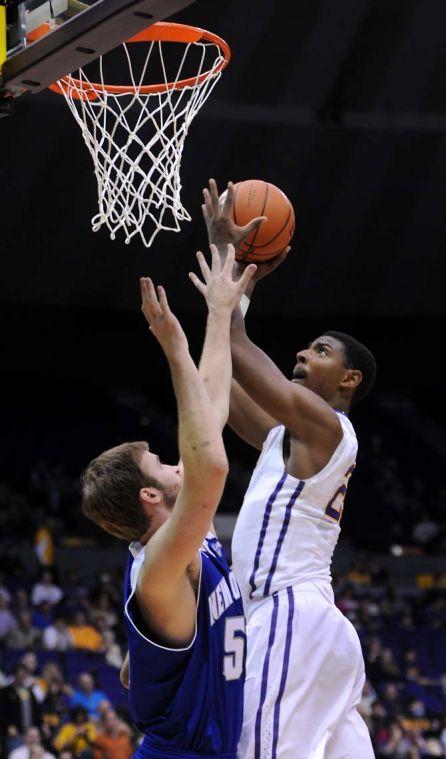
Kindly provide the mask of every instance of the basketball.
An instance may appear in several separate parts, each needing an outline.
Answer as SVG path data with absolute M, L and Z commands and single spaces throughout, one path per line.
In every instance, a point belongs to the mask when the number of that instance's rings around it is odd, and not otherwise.
M 242 245 L 236 252 L 236 260 L 250 262 L 266 262 L 282 252 L 289 244 L 293 236 L 295 227 L 295 216 L 293 206 L 285 194 L 277 186 L 262 180 L 247 180 L 234 185 L 234 205 L 232 211 L 233 220 L 238 226 L 243 226 L 253 219 L 259 216 L 267 216 L 267 221 L 263 222 L 258 229 L 253 231 Z

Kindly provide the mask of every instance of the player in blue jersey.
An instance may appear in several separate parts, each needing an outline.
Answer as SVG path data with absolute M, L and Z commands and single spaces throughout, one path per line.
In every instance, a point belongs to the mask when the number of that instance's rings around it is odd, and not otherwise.
M 167 357 L 178 407 L 180 464 L 173 466 L 162 463 L 145 443 L 126 443 L 101 454 L 89 464 L 83 476 L 82 492 L 84 513 L 105 530 L 118 537 L 131 541 L 125 586 L 125 617 L 129 649 L 129 704 L 134 723 L 146 735 L 135 756 L 150 759 L 169 757 L 235 759 L 242 722 L 245 646 L 244 618 L 240 592 L 211 526 L 224 487 L 228 465 L 221 433 L 229 412 L 229 395 L 232 369 L 229 342 L 231 312 L 238 302 L 256 267 L 252 265 L 239 282 L 232 280 L 234 249 L 230 246 L 227 263 L 222 267 L 215 247 L 210 270 L 199 252 L 205 282 L 191 275 L 208 302 L 208 320 L 199 371 L 189 353 L 187 340 L 179 322 L 171 312 L 163 288 L 156 291 L 150 279 L 141 279 L 142 311 Z

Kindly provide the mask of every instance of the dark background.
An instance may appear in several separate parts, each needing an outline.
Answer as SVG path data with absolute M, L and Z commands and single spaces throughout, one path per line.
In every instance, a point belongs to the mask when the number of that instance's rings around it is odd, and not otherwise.
M 173 19 L 196 24 L 222 35 L 232 46 L 233 60 L 191 128 L 182 160 L 183 202 L 194 218 L 179 234 L 161 233 L 150 251 L 135 240 L 127 247 L 121 238 L 112 242 L 103 230 L 93 235 L 89 220 L 96 211 L 96 188 L 90 159 L 78 129 L 62 98 L 49 92 L 18 99 L 15 116 L 0 121 L 1 161 L 2 271 L 0 278 L 1 347 L 4 385 L 0 435 L 3 473 L 21 479 L 39 457 L 55 464 L 62 462 L 75 475 L 100 449 L 125 439 L 147 437 L 170 460 L 175 454 L 175 409 L 166 365 L 139 313 L 138 276 L 148 274 L 166 286 L 173 308 L 186 327 L 194 356 L 198 358 L 204 323 L 204 305 L 186 278 L 194 263 L 194 250 L 207 244 L 200 211 L 201 189 L 210 175 L 222 185 L 229 179 L 264 178 L 282 187 L 294 204 L 297 222 L 292 252 L 282 269 L 260 284 L 248 318 L 249 332 L 289 375 L 296 351 L 324 329 L 341 329 L 363 340 L 376 354 L 379 370 L 376 392 L 352 417 L 362 440 L 379 433 L 403 467 L 439 484 L 446 459 L 443 392 L 445 312 L 444 277 L 446 174 L 446 8 L 441 0 L 358 0 L 281 2 L 228 0 L 216 3 L 199 1 Z M 227 441 L 231 459 L 249 468 L 256 457 L 229 434 Z M 379 547 L 378 530 L 364 539 L 368 547 Z M 224 509 L 238 508 L 226 498 Z

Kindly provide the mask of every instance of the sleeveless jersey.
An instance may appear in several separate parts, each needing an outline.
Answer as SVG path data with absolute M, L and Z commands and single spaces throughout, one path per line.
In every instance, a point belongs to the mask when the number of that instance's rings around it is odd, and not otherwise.
M 229 568 L 219 541 L 209 533 L 200 550 L 201 568 L 197 600 L 196 627 L 193 641 L 185 648 L 170 648 L 151 641 L 134 596 L 138 574 L 144 561 L 145 549 L 139 544 L 131 544 L 125 584 L 125 620 L 129 644 L 130 676 L 129 705 L 133 721 L 145 737 L 135 756 L 153 759 L 160 757 L 218 757 L 226 759 L 235 759 L 242 723 L 246 639 L 242 600 L 236 580 Z
M 232 542 L 233 568 L 241 589 L 246 612 L 258 601 L 286 587 L 304 583 L 316 584 L 328 599 L 332 599 L 330 564 L 340 531 L 339 523 L 349 478 L 354 468 L 357 451 L 357 440 L 351 421 L 338 411 L 343 437 L 327 465 L 316 475 L 306 480 L 297 479 L 286 472 L 283 456 L 284 426 L 275 427 L 269 433 L 254 471 L 236 524 Z

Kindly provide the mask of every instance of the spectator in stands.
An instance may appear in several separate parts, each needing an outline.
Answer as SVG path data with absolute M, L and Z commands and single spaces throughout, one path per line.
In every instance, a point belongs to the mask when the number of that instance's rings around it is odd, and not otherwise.
M 122 653 L 120 647 L 116 642 L 116 638 L 113 630 L 109 629 L 105 618 L 100 615 L 96 619 L 96 625 L 98 630 L 102 637 L 104 649 L 105 658 L 108 663 L 117 668 L 121 668 L 123 661 Z
M 109 595 L 105 592 L 101 592 L 98 597 L 94 602 L 91 614 L 92 621 L 95 623 L 98 618 L 103 618 L 105 621 L 108 628 L 114 627 L 118 621 L 118 617 L 115 610 L 113 609 Z
M 397 722 L 393 722 L 390 727 L 390 735 L 388 741 L 382 746 L 381 751 L 383 756 L 389 756 L 395 759 L 420 759 L 420 753 L 416 745 L 414 745 L 409 736 L 398 724 Z
M 8 755 L 8 759 L 55 759 L 55 756 L 51 753 L 47 752 L 42 745 L 39 728 L 32 726 L 27 729 L 25 739 L 25 744 L 22 746 L 15 749 Z
M 12 648 L 23 649 L 32 649 L 40 646 L 41 640 L 41 631 L 33 626 L 31 613 L 27 610 L 23 610 L 17 616 L 18 622 L 18 626 L 13 629 L 8 639 L 8 646 Z
M 400 676 L 400 671 L 394 657 L 393 650 L 387 647 L 383 649 L 377 663 L 377 670 L 376 675 L 378 680 L 382 682 L 397 680 Z
M 122 721 L 118 717 L 115 711 L 109 707 L 101 717 L 101 726 L 98 732 L 94 745 L 93 759 L 130 759 L 133 752 L 130 738 L 131 732 L 129 727 Z
M 395 717 L 399 714 L 400 710 L 400 695 L 398 687 L 395 683 L 390 682 L 385 685 L 382 695 L 383 702 L 386 710 L 389 715 Z
M 68 706 L 71 695 L 71 689 L 69 685 L 55 681 L 50 682 L 46 696 L 41 706 L 42 718 L 42 724 L 45 728 L 46 733 L 52 738 L 59 729 L 65 718 L 68 712 Z
M 12 607 L 15 614 L 17 616 L 23 611 L 30 611 L 30 606 L 29 597 L 27 591 L 23 588 L 18 588 L 14 594 Z
M 42 572 L 40 581 L 33 586 L 31 598 L 33 606 L 38 606 L 45 601 L 49 602 L 53 606 L 58 604 L 61 600 L 63 596 L 62 590 L 54 582 L 53 574 L 49 569 L 45 568 Z
M 26 683 L 30 675 L 29 671 L 25 665 L 19 663 L 14 669 L 14 678 L 12 683 L 0 691 L 0 733 L 4 735 L 24 734 L 29 727 L 33 726 L 40 726 L 40 712 L 39 705 L 31 689 L 27 687 Z
M 40 679 L 38 671 L 39 667 L 38 661 L 35 653 L 28 651 L 20 658 L 20 663 L 24 665 L 27 669 L 29 674 L 25 682 L 26 687 L 32 690 L 35 697 L 39 704 L 43 701 L 45 693 L 43 684 Z
M 72 695 L 72 687 L 64 682 L 62 671 L 58 663 L 53 661 L 49 661 L 43 666 L 40 681 L 40 685 L 46 696 L 52 683 L 55 683 L 61 687 L 67 695 Z
M 47 627 L 53 623 L 54 616 L 53 607 L 49 601 L 43 601 L 40 605 L 34 612 L 32 617 L 34 626 L 39 629 L 43 630 Z
M 53 623 L 46 627 L 43 632 L 43 639 L 42 639 L 44 648 L 61 652 L 65 651 L 73 647 L 73 640 L 66 623 L 62 617 L 56 617 Z
M 81 580 L 77 571 L 75 570 L 69 570 L 66 574 L 63 580 L 62 587 L 64 594 L 64 605 L 69 605 L 74 604 L 75 608 L 78 604 L 79 600 L 84 598 L 88 593 L 85 583 Z
M 74 757 L 82 757 L 82 759 L 91 759 L 92 755 L 92 747 L 97 735 L 96 727 L 93 722 L 89 720 L 87 711 L 83 707 L 79 706 L 71 710 L 71 720 L 64 724 L 58 732 L 54 740 L 54 746 L 58 752 L 66 751 L 70 751 Z
M 347 579 L 349 583 L 355 587 L 370 586 L 371 578 L 370 572 L 367 566 L 365 561 L 361 560 L 356 560 L 353 564 L 347 574 Z
M 85 649 L 92 651 L 103 651 L 103 641 L 100 634 L 92 625 L 87 623 L 87 619 L 85 613 L 82 611 L 78 611 L 74 616 L 72 624 L 68 626 L 68 630 L 72 638 L 74 647 Z
M 90 716 L 97 719 L 99 716 L 99 708 L 102 703 L 108 701 L 106 694 L 99 690 L 95 689 L 95 684 L 92 675 L 88 672 L 83 672 L 79 674 L 78 683 L 78 689 L 74 691 L 73 695 L 70 702 L 70 707 L 81 706 L 85 708 Z
M 8 602 L 3 596 L 0 596 L 0 645 L 3 645 L 17 626 L 17 620 L 10 610 Z

